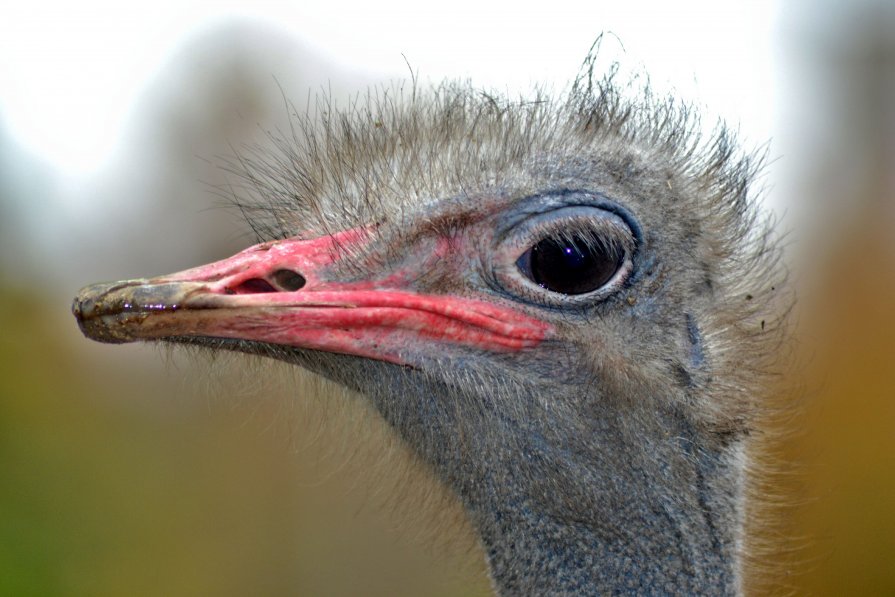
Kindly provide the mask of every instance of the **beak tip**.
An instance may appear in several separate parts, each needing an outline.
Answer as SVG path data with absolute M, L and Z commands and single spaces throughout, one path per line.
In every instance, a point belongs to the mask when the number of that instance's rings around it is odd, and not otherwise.
M 73 300 L 71 309 L 81 331 L 86 337 L 95 341 L 106 343 L 124 343 L 134 341 L 133 336 L 127 332 L 120 315 L 124 303 L 122 289 L 143 282 L 143 280 L 95 284 L 82 288 Z

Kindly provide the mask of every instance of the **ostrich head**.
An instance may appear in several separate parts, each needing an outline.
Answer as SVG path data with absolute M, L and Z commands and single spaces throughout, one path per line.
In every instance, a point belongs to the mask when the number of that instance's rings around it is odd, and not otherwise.
M 291 137 L 274 139 L 275 148 L 244 155 L 237 164 L 247 188 L 239 202 L 262 242 L 228 259 L 172 275 L 85 287 L 75 300 L 73 310 L 86 336 L 104 342 L 159 340 L 256 353 L 298 364 L 362 393 L 461 500 L 482 540 L 496 590 L 504 594 L 725 593 L 740 592 L 747 448 L 762 398 L 762 376 L 772 359 L 780 328 L 772 304 L 780 273 L 766 222 L 758 218 L 748 189 L 759 161 L 739 153 L 725 131 L 701 140 L 689 107 L 644 93 L 628 98 L 607 78 L 595 78 L 591 60 L 565 95 L 513 102 L 460 85 L 446 85 L 428 93 L 383 89 L 345 112 L 323 108 L 317 120 L 297 117 Z

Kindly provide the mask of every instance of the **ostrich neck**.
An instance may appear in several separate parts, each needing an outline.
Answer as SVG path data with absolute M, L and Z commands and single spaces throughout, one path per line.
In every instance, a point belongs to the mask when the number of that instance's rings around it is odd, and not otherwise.
M 648 428 L 623 429 L 605 420 L 575 438 L 539 432 L 524 422 L 516 428 L 519 436 L 502 447 L 487 443 L 476 448 L 478 466 L 456 462 L 436 467 L 460 495 L 478 528 L 496 589 L 502 595 L 706 594 L 735 595 L 741 592 L 738 543 L 742 535 L 743 442 L 739 440 L 715 441 L 698 432 L 682 417 L 667 412 L 658 421 L 665 432 L 660 438 Z
M 501 595 L 699 594 L 736 595 L 741 593 L 737 542 L 741 534 L 740 500 L 730 492 L 732 479 L 738 488 L 741 469 L 732 462 L 722 467 L 716 457 L 705 454 L 693 463 L 697 481 L 690 495 L 674 495 L 632 487 L 626 492 L 628 499 L 600 506 L 601 496 L 585 508 L 615 508 L 589 517 L 590 512 L 578 512 L 571 517 L 557 513 L 570 507 L 563 499 L 577 500 L 579 492 L 593 490 L 583 486 L 557 488 L 555 504 L 545 504 L 525 490 L 504 489 L 505 496 L 497 502 L 477 503 L 475 497 L 468 506 L 477 524 L 496 590 Z
M 588 428 L 581 436 L 567 437 L 540 433 L 525 423 L 516 428 L 519 436 L 499 446 L 486 441 L 473 449 L 475 462 L 435 461 L 437 472 L 459 493 L 480 534 L 496 589 L 502 595 L 706 594 L 731 595 L 740 594 L 739 544 L 742 533 L 743 442 L 739 439 L 717 442 L 698 433 L 683 418 L 667 414 L 661 421 L 666 432 L 659 437 L 642 428 L 621 430 L 612 424 Z

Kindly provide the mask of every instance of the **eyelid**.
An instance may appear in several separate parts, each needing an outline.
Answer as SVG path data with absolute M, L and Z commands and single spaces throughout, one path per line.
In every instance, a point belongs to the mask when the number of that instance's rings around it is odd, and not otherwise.
M 637 220 L 629 210 L 601 193 L 582 189 L 558 189 L 551 192 L 529 196 L 521 199 L 513 211 L 499 220 L 494 238 L 500 245 L 527 221 L 537 220 L 543 217 L 549 219 L 551 215 L 568 210 L 581 210 L 586 212 L 596 210 L 609 213 L 619 217 L 634 237 L 635 244 L 639 246 L 643 239 L 642 230 Z
M 625 251 L 632 252 L 636 244 L 636 239 L 625 221 L 613 212 L 593 207 L 572 207 L 559 209 L 552 213 L 539 215 L 528 219 L 521 223 L 503 239 L 502 244 L 507 247 L 518 247 L 520 251 L 518 257 L 526 250 L 539 241 L 552 235 L 565 237 L 577 234 L 585 239 L 593 237 L 618 242 Z

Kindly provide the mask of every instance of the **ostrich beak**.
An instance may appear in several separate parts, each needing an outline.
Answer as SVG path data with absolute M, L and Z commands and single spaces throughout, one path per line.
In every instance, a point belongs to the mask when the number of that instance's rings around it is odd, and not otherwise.
M 74 301 L 72 310 L 85 336 L 101 342 L 120 343 L 141 340 L 174 340 L 210 338 L 237 339 L 361 356 L 404 365 L 414 364 L 422 344 L 454 344 L 484 351 L 514 352 L 538 345 L 553 330 L 550 325 L 514 309 L 481 299 L 417 293 L 405 287 L 413 272 L 392 272 L 385 278 L 362 281 L 340 282 L 334 279 L 341 254 L 369 243 L 369 230 L 361 228 L 310 240 L 289 239 L 255 245 L 230 258 L 167 276 L 91 285 L 81 290 Z

